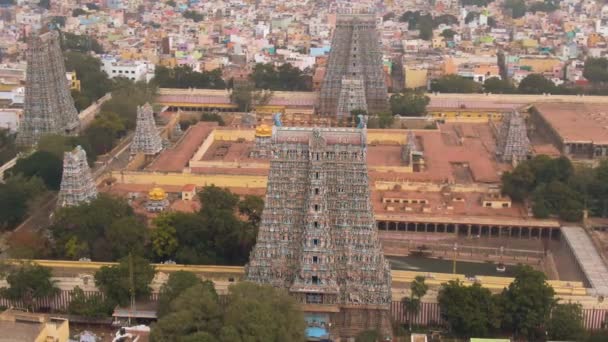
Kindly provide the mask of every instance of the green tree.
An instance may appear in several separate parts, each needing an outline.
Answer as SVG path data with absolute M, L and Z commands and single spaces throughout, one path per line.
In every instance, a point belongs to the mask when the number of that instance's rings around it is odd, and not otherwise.
M 549 337 L 554 340 L 568 340 L 579 341 L 584 334 L 583 317 L 581 304 L 575 303 L 566 303 L 562 304 L 557 304 L 551 314 L 548 326 Z
M 499 307 L 497 298 L 493 297 L 490 291 L 477 283 L 467 287 L 458 281 L 450 281 L 442 286 L 438 295 L 438 300 L 442 316 L 447 322 L 452 332 L 458 336 L 462 337 L 475 336 L 481 337 L 489 335 L 491 331 L 498 327 L 499 323 L 498 317 Z
M 105 230 L 105 236 L 106 240 L 111 242 L 113 259 L 116 260 L 127 256 L 131 253 L 135 255 L 144 255 L 144 245 L 148 235 L 148 231 L 146 225 L 134 216 L 127 216 L 114 221 Z
M 150 336 L 150 340 L 154 342 L 167 341 L 198 341 L 205 342 L 218 341 L 217 337 L 223 325 L 222 318 L 222 307 L 218 304 L 217 295 L 214 289 L 199 282 L 199 283 L 184 289 L 180 289 L 181 293 L 173 293 L 178 296 L 171 301 L 168 311 L 163 312 L 159 319 L 152 327 Z
M 112 86 L 112 82 L 106 73 L 102 71 L 100 60 L 83 52 L 75 51 L 68 51 L 64 53 L 66 64 L 66 70 L 70 71 L 74 71 L 81 82 L 81 95 L 85 97 L 90 101 L 94 101 L 100 98 L 110 91 Z
M 429 15 L 425 15 L 427 16 L 420 16 L 417 27 L 418 28 L 420 33 L 419 34 L 420 39 L 430 41 L 433 37 L 433 31 L 434 25 L 432 17 Z
M 154 225 L 155 227 L 151 234 L 152 247 L 155 254 L 161 260 L 174 257 L 179 245 L 177 238 L 177 233 L 175 228 L 172 224 L 170 215 L 164 214 L 154 219 Z
M 301 70 L 293 66 L 289 63 L 282 64 L 277 68 L 271 63 L 257 63 L 254 67 L 250 77 L 256 89 L 293 91 L 300 90 L 310 90 L 306 78 Z
M 457 33 L 451 29 L 444 29 L 440 35 L 443 37 L 447 40 L 452 40 Z
M 112 261 L 112 248 L 107 240 L 105 231 L 111 227 L 113 223 L 126 217 L 130 217 L 134 215 L 132 208 L 125 199 L 110 196 L 106 194 L 100 194 L 97 198 L 89 203 L 84 203 L 76 206 L 61 208 L 55 213 L 53 224 L 50 228 L 55 244 L 55 253 L 60 256 L 76 259 L 82 257 L 89 257 L 94 260 L 105 261 Z
M 402 303 L 405 311 L 408 315 L 408 322 L 410 332 L 412 329 L 412 322 L 420 310 L 421 299 L 425 295 L 428 290 L 428 286 L 425 282 L 425 278 L 422 276 L 416 276 L 414 280 L 410 285 L 410 296 L 402 298 Z
M 33 310 L 35 306 L 36 301 L 43 298 L 52 297 L 59 293 L 59 289 L 55 286 L 55 282 L 51 280 L 51 269 L 34 263 L 24 263 L 17 267 L 10 270 L 6 278 L 9 288 L 0 288 L 0 296 L 11 300 L 23 302 L 28 309 Z
M 204 16 L 200 13 L 196 11 L 188 10 L 187 10 L 182 13 L 182 14 L 184 18 L 191 19 L 195 22 L 199 22 L 203 20 L 204 18 Z
M 264 200 L 260 196 L 250 195 L 246 195 L 243 199 L 239 201 L 238 206 L 239 213 L 248 217 L 248 222 L 257 227 L 261 221 L 261 217 L 264 206 Z
M 393 94 L 389 100 L 391 111 L 393 115 L 412 116 L 421 116 L 425 114 L 427 105 L 430 103 L 430 98 L 422 92 L 412 91 L 404 91 L 401 93 Z
M 367 330 L 360 333 L 356 336 L 355 342 L 376 342 L 381 340 L 381 334 L 376 330 Z
M 504 4 L 504 8 L 508 11 L 512 18 L 516 19 L 524 16 L 527 10 L 525 1 L 523 0 L 506 0 Z
M 51 2 L 50 0 L 40 0 L 38 4 L 38 6 L 45 9 L 50 10 L 51 4 L 50 6 Z
M 6 230 L 13 229 L 25 219 L 31 204 L 34 198 L 42 193 L 46 190 L 44 183 L 38 177 L 33 177 L 28 179 L 21 176 L 12 176 L 4 183 L 0 183 L 0 230 Z
M 25 158 L 17 160 L 15 166 L 9 170 L 9 175 L 21 175 L 26 178 L 37 177 L 41 179 L 45 183 L 46 187 L 52 190 L 58 190 L 61 182 L 63 165 L 62 159 L 59 158 L 53 154 L 45 151 L 38 151 Z
M 484 85 L 484 91 L 489 93 L 502 94 L 512 94 L 517 92 L 517 88 L 508 80 L 504 79 L 501 79 L 497 77 L 492 77 L 485 80 Z
M 230 286 L 226 307 L 224 312 L 222 332 L 229 330 L 237 333 L 241 341 L 304 341 L 305 322 L 302 314 L 294 298 L 284 291 L 276 289 L 270 286 L 244 282 Z
M 221 69 L 217 69 L 209 71 L 197 72 L 188 66 L 178 66 L 174 68 L 169 68 L 162 66 L 156 66 L 155 71 L 154 83 L 161 87 L 170 88 L 199 88 L 222 89 L 226 89 L 226 84 L 222 77 L 222 73 Z
M 394 116 L 390 113 L 386 112 L 382 112 L 377 115 L 377 117 L 378 127 L 383 128 L 390 128 L 392 125 L 394 120 Z
M 157 314 L 160 319 L 171 311 L 170 304 L 178 297 L 187 290 L 195 285 L 202 286 L 204 290 L 211 292 L 217 300 L 217 294 L 216 296 L 213 282 L 209 281 L 202 281 L 195 273 L 184 271 L 178 271 L 170 274 L 168 281 L 162 286 L 159 295 Z
M 476 93 L 481 90 L 481 86 L 473 80 L 462 77 L 457 75 L 451 74 L 442 77 L 431 81 L 431 90 L 435 92 L 448 93 Z
M 557 92 L 557 88 L 553 82 L 540 74 L 529 74 L 521 81 L 518 87 L 519 92 L 525 94 L 541 94 L 546 93 L 553 94 Z
M 230 94 L 230 99 L 232 103 L 237 105 L 239 111 L 245 112 L 249 112 L 252 106 L 253 97 L 253 93 L 254 89 L 250 86 L 241 86 L 233 88 Z
M 73 51 L 77 51 L 83 53 L 94 52 L 98 54 L 103 54 L 103 49 L 97 40 L 87 35 L 79 35 L 67 32 L 61 32 L 61 43 L 63 50 Z M 82 10 L 77 8 L 75 11 Z
M 598 58 L 588 57 L 585 62 L 583 73 L 584 77 L 591 82 L 596 83 L 602 83 L 608 81 L 608 59 L 602 57 Z
M 543 272 L 537 271 L 526 265 L 517 268 L 514 281 L 502 293 L 503 312 L 504 316 L 503 321 L 503 327 L 511 331 L 517 336 L 524 337 L 533 340 L 537 340 L 545 336 L 545 330 L 549 321 L 550 314 L 556 303 L 554 290 L 546 281 L 546 277 Z
M 77 17 L 82 15 L 86 15 L 87 13 L 86 11 L 81 8 L 77 8 L 72 11 L 72 15 L 73 17 Z
M 147 299 L 151 292 L 150 284 L 153 279 L 156 272 L 153 266 L 144 258 L 137 256 L 122 258 L 118 265 L 108 266 L 102 266 L 95 274 L 95 284 L 104 294 L 105 298 L 112 303 L 124 306 L 128 304 L 132 293 L 136 299 Z M 131 285 L 131 272 L 133 281 Z
M 68 314 L 90 318 L 103 318 L 111 315 L 113 308 L 111 304 L 103 298 L 103 297 L 100 293 L 96 293 L 87 295 L 80 287 L 76 286 L 71 293 L 71 299 L 68 308 Z

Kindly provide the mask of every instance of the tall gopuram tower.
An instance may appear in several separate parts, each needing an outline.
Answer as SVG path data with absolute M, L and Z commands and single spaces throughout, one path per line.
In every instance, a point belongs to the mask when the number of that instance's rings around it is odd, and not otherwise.
M 274 126 L 272 136 L 272 152 L 265 204 L 256 244 L 244 271 L 248 280 L 286 289 L 301 303 L 308 322 L 314 321 L 327 329 L 332 337 L 352 337 L 365 330 L 378 329 L 387 336 L 391 335 L 390 313 L 391 293 L 391 274 L 380 245 L 370 199 L 366 157 L 366 128 L 307 128 Z
M 505 115 L 495 129 L 496 133 L 496 141 L 497 145 L 496 152 L 497 158 L 501 161 L 516 164 L 527 159 L 531 151 L 530 141 L 527 135 L 527 130 L 524 119 L 517 111 Z
M 324 80 L 321 87 L 319 109 L 320 115 L 344 116 L 343 112 L 338 109 L 339 102 L 343 102 L 347 99 L 340 100 L 343 85 L 351 86 L 356 85 L 355 80 L 359 80 L 363 85 L 367 110 L 371 113 L 378 113 L 388 110 L 387 90 L 382 62 L 382 53 L 380 49 L 379 40 L 376 30 L 376 23 L 374 14 L 338 14 Z M 360 101 L 355 97 L 349 97 L 354 101 Z
M 154 119 L 152 106 L 148 103 L 147 103 L 142 106 L 138 107 L 137 112 L 136 130 L 130 148 L 131 154 L 142 153 L 146 155 L 155 155 L 163 149 L 162 139 L 156 127 Z
M 78 205 L 82 203 L 89 202 L 97 197 L 97 189 L 87 162 L 86 153 L 79 145 L 73 151 L 64 153 L 63 166 L 63 171 L 58 198 L 58 205 L 64 207 Z
M 27 53 L 27 64 L 24 109 L 24 116 L 18 134 L 18 144 L 25 146 L 31 146 L 36 144 L 41 136 L 45 134 L 75 134 L 79 127 L 78 114 L 71 96 L 65 70 L 64 60 L 59 41 L 59 35 L 56 30 L 52 30 L 40 35 L 34 34 L 29 37 Z

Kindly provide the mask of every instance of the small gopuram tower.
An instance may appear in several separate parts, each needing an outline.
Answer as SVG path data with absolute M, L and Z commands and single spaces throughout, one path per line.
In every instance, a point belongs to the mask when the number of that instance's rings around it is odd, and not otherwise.
M 369 184 L 366 160 L 366 128 L 363 120 L 361 128 L 274 127 L 272 138 L 272 152 L 266 198 L 256 245 L 245 268 L 246 279 L 259 283 L 268 284 L 287 290 L 300 302 L 309 322 L 314 321 L 334 338 L 350 338 L 363 331 L 377 329 L 385 336 L 391 336 L 390 310 L 391 298 L 391 277 L 389 264 L 383 256 L 370 200 Z
M 496 153 L 498 160 L 507 163 L 517 164 L 521 161 L 526 160 L 530 153 L 531 148 L 529 139 L 527 135 L 527 129 L 524 120 L 519 113 L 516 111 L 505 115 L 500 123 L 495 128 L 497 148 L 496 149 Z
M 58 197 L 58 205 L 62 207 L 73 206 L 93 200 L 97 197 L 97 189 L 87 162 L 86 153 L 79 145 L 71 152 L 65 152 L 64 154 L 62 179 L 60 187 L 60 191 Z
M 26 55 L 27 63 L 23 119 L 18 133 L 17 144 L 24 146 L 31 146 L 36 144 L 41 136 L 45 134 L 75 134 L 79 127 L 78 114 L 69 90 L 64 61 L 59 42 L 59 34 L 54 30 L 41 34 L 33 34 L 29 37 Z
M 388 110 L 387 89 L 383 68 L 382 53 L 376 28 L 376 19 L 374 13 L 361 13 L 341 13 L 337 15 L 326 72 L 321 86 L 319 98 L 319 114 L 331 116 L 341 115 L 339 104 L 343 87 L 352 87 L 356 84 L 344 80 L 357 79 L 361 82 L 361 87 L 357 83 L 355 87 L 362 88 L 367 108 L 353 108 L 357 109 L 365 109 L 374 114 Z
M 152 106 L 148 103 L 147 103 L 142 106 L 139 106 L 137 110 L 137 115 L 136 128 L 130 150 L 132 155 L 139 153 L 143 153 L 145 155 L 157 155 L 163 148 L 162 139 L 156 127 L 154 119 Z
M 338 102 L 337 117 L 339 119 L 346 118 L 350 118 L 352 110 L 362 110 L 368 112 L 367 104 L 365 96 L 365 88 L 363 78 L 350 76 L 343 76 L 341 84 L 341 88 Z

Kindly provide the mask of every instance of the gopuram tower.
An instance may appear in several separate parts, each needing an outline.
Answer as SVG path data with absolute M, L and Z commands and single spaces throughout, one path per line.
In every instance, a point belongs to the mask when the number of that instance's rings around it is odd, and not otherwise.
M 320 114 L 334 116 L 339 118 L 351 116 L 343 110 L 352 108 L 365 110 L 371 113 L 376 113 L 388 110 L 387 91 L 382 63 L 382 53 L 380 49 L 378 36 L 376 30 L 375 16 L 371 14 L 338 14 L 334 32 L 325 76 L 321 87 L 319 109 Z M 360 101 L 355 94 L 364 94 L 366 100 Z M 342 91 L 343 87 L 348 87 L 348 91 Z M 353 101 L 357 103 L 349 104 L 349 101 Z M 353 108 L 363 106 L 367 108 Z
M 18 144 L 25 146 L 31 146 L 36 144 L 41 136 L 45 134 L 75 134 L 79 127 L 78 114 L 71 96 L 67 80 L 63 56 L 61 51 L 58 32 L 53 30 L 43 34 L 30 36 L 28 40 L 26 81 L 24 105 L 24 116 L 18 134 Z
M 383 255 L 370 202 L 369 185 L 366 160 L 366 127 L 361 128 L 304 128 L 273 126 L 272 151 L 265 204 L 256 244 L 245 268 L 246 278 L 251 281 L 286 289 L 301 303 L 308 321 L 326 328 L 332 338 L 352 337 L 365 330 L 377 329 L 387 336 L 391 335 L 390 313 L 391 293 L 391 278 L 389 266 Z
M 79 145 L 71 152 L 65 152 L 63 162 L 63 171 L 58 198 L 58 205 L 64 207 L 78 205 L 82 203 L 89 202 L 97 197 L 97 189 L 87 162 L 86 153 Z
M 148 103 L 147 103 L 137 108 L 137 114 L 136 129 L 130 149 L 131 154 L 143 153 L 145 155 L 155 155 L 163 149 L 162 139 L 156 127 L 154 119 L 152 106 Z

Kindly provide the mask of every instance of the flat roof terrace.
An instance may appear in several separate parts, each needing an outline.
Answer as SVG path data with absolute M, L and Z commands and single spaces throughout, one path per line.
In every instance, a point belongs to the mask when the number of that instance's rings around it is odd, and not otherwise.
M 601 145 L 608 144 L 608 110 L 605 104 L 575 103 L 543 103 L 534 105 L 544 120 L 557 132 L 564 142 L 569 143 L 592 143 Z

